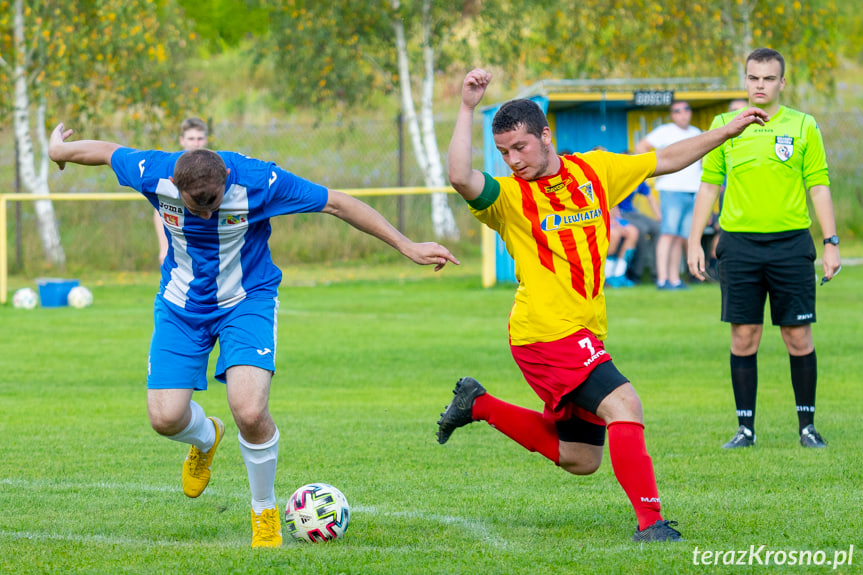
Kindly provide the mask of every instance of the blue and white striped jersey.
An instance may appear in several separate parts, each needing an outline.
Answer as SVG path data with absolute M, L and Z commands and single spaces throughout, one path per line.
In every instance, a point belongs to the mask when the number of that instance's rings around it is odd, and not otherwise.
M 142 151 L 129 148 L 119 148 L 112 155 L 111 164 L 120 184 L 138 190 L 159 211 L 168 235 L 170 248 L 163 264 L 160 292 L 167 301 L 192 312 L 203 313 L 234 306 L 246 297 L 275 297 L 282 275 L 271 259 L 268 242 L 271 231 L 269 219 L 275 216 L 296 213 L 321 212 L 328 199 L 328 189 L 286 171 L 274 164 L 251 158 L 235 152 L 218 152 L 229 170 L 224 198 L 217 212 L 208 220 L 192 215 L 185 207 L 174 184 L 170 180 L 177 160 L 183 152 Z

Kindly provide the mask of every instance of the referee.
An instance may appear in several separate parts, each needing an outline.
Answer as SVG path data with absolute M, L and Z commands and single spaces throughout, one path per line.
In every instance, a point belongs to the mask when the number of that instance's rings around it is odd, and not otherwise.
M 806 200 L 807 189 L 823 234 L 823 278 L 828 281 L 840 270 L 840 258 L 825 153 L 821 134 L 813 117 L 781 105 L 780 96 L 785 84 L 783 55 L 773 49 L 759 48 L 747 56 L 745 81 L 750 105 L 766 111 L 770 119 L 764 126 L 751 125 L 739 137 L 729 140 L 704 157 L 702 181 L 696 199 L 688 249 L 688 266 L 694 277 L 704 281 L 705 259 L 701 244 L 703 231 L 724 178 L 728 178 L 720 220 L 722 232 L 716 251 L 722 303 L 721 320 L 731 324 L 730 370 L 739 428 L 725 448 L 751 447 L 756 441 L 754 426 L 757 388 L 757 353 L 762 334 L 765 302 L 769 294 L 772 323 L 778 325 L 790 357 L 790 369 L 799 423 L 801 446 L 820 449 L 828 445 L 814 427 L 817 366 L 811 327 L 815 320 L 815 275 L 813 271 L 816 249 L 809 231 L 811 223 Z M 726 124 L 739 112 L 729 112 L 715 117 L 711 129 Z

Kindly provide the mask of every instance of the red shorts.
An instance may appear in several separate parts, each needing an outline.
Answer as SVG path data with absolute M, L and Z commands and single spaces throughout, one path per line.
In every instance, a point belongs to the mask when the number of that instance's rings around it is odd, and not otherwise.
M 554 421 L 566 420 L 574 416 L 599 425 L 606 425 L 602 419 L 568 401 L 561 405 L 561 400 L 583 383 L 597 366 L 612 359 L 604 348 L 604 344 L 589 330 L 583 329 L 562 339 L 550 342 L 541 342 L 518 346 L 511 346 L 511 351 L 526 380 L 545 405 L 544 418 Z

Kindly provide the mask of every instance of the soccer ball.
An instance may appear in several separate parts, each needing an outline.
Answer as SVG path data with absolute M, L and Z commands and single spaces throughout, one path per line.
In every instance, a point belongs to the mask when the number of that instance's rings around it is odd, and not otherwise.
M 89 289 L 83 286 L 76 286 L 69 291 L 67 301 L 70 306 L 76 308 L 82 308 L 90 306 L 93 302 L 93 296 Z
M 12 301 L 14 308 L 25 309 L 34 309 L 38 302 L 38 297 L 35 291 L 31 288 L 28 287 L 19 289 L 14 293 Z
M 350 508 L 347 500 L 340 490 L 330 485 L 323 483 L 311 483 L 303 486 L 296 490 L 288 499 L 285 510 L 285 518 L 287 531 L 296 541 L 314 542 L 329 541 L 343 536 L 348 527 L 350 516 Z

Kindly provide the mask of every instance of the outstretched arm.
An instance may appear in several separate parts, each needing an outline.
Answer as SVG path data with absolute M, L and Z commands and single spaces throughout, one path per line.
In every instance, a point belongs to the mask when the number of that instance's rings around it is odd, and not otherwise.
M 481 69 L 477 68 L 468 73 L 463 83 L 462 101 L 458 114 L 448 153 L 449 179 L 451 184 L 465 200 L 473 200 L 481 194 L 484 184 L 484 177 L 481 172 L 472 168 L 472 146 L 473 114 L 475 107 L 479 104 L 490 81 L 492 75 Z
M 121 147 L 118 143 L 96 140 L 83 140 L 72 142 L 66 142 L 67 138 L 72 134 L 73 130 L 65 128 L 64 124 L 60 123 L 54 129 L 49 140 L 49 158 L 58 164 L 60 170 L 64 170 L 66 162 L 89 166 L 110 165 L 111 156 L 115 150 Z
M 695 162 L 727 140 L 740 135 L 750 124 L 757 124 L 762 125 L 769 120 L 769 116 L 762 110 L 758 108 L 750 108 L 742 112 L 726 125 L 714 129 L 684 140 L 679 141 L 656 152 L 657 165 L 653 175 L 657 176 L 676 172 Z
M 385 242 L 416 263 L 423 265 L 435 265 L 435 271 L 442 269 L 448 261 L 457 265 L 461 263 L 444 247 L 434 242 L 418 243 L 412 241 L 396 229 L 376 210 L 358 199 L 342 192 L 330 190 L 327 203 L 322 211 L 340 218 L 356 228 Z

